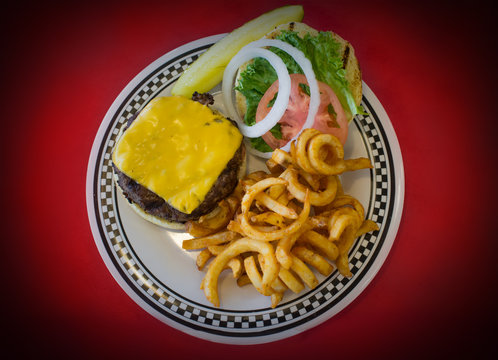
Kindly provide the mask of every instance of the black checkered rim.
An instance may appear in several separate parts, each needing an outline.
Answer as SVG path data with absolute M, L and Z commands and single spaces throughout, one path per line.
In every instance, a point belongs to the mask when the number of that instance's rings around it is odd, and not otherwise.
M 117 205 L 117 193 L 113 181 L 111 155 L 115 140 L 121 126 L 160 92 L 176 80 L 183 70 L 211 45 L 206 45 L 192 50 L 166 62 L 150 73 L 130 94 L 123 102 L 114 115 L 109 125 L 99 150 L 94 180 L 94 203 L 101 239 L 108 254 L 123 279 L 141 299 L 165 317 L 189 328 L 227 337 L 258 337 L 277 333 L 302 325 L 338 305 L 365 276 L 381 249 L 388 231 L 393 210 L 395 185 L 393 161 L 385 132 L 379 119 L 366 98 L 363 99 L 363 106 L 370 115 L 366 116 L 360 115 L 356 117 L 354 123 L 361 133 L 365 147 L 375 167 L 370 172 L 371 183 L 370 200 L 365 216 L 379 224 L 380 230 L 373 233 L 368 233 L 359 238 L 350 252 L 350 267 L 354 277 L 347 279 L 335 271 L 318 286 L 297 298 L 287 302 L 285 300 L 275 309 L 268 308 L 249 311 L 239 311 L 219 309 L 194 302 L 177 293 L 161 282 L 150 272 L 137 255 L 127 238 L 122 226 Z

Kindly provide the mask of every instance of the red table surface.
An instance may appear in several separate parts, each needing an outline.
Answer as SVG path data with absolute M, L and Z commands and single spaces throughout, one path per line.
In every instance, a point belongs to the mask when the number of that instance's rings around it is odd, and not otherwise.
M 58 358 L 218 358 L 256 359 L 263 358 L 414 358 L 453 357 L 476 358 L 497 355 L 497 221 L 496 100 L 497 64 L 493 9 L 477 2 L 324 1 L 303 1 L 306 22 L 319 30 L 333 30 L 352 42 L 361 63 L 363 77 L 384 106 L 397 133 L 404 160 L 406 190 L 403 215 L 398 234 L 387 260 L 368 288 L 343 311 L 317 327 L 290 338 L 273 343 L 245 346 L 221 345 L 192 337 L 161 323 L 133 302 L 113 279 L 97 251 L 87 218 L 85 183 L 88 159 L 95 134 L 109 106 L 128 82 L 153 60 L 184 43 L 211 35 L 228 32 L 260 14 L 286 2 L 265 0 L 238 2 L 212 0 L 203 2 L 134 1 L 66 2 L 38 2 L 4 6 L 1 23 L 2 31 L 2 217 L 1 264 L 3 281 L 1 321 L 7 346 L 1 349 L 20 358 L 44 354 Z

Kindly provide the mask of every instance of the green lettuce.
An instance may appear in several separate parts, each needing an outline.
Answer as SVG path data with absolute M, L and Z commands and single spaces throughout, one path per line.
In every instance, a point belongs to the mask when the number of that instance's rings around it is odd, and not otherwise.
M 319 32 L 317 36 L 306 35 L 302 38 L 298 36 L 297 32 L 289 31 L 283 31 L 276 38 L 290 44 L 302 51 L 311 63 L 317 79 L 327 84 L 333 89 L 346 112 L 353 115 L 364 113 L 361 107 L 357 107 L 345 76 L 342 59 L 339 54 L 340 44 L 333 39 L 332 32 Z M 255 121 L 256 110 L 263 95 L 273 82 L 278 79 L 275 71 L 268 61 L 257 57 L 241 74 L 238 84 L 235 89 L 243 94 L 246 98 L 247 110 L 244 120 L 247 125 L 253 125 Z M 304 73 L 300 67 L 289 54 L 277 48 L 269 48 L 282 59 L 290 73 Z M 251 140 L 254 147 L 261 151 L 271 151 L 264 141 L 260 138 Z

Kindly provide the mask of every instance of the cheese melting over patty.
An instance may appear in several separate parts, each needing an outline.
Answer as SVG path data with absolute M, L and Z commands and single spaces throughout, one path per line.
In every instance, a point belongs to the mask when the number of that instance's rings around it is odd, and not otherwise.
M 182 96 L 156 97 L 141 111 L 137 118 L 123 134 L 116 145 L 112 157 L 113 162 L 123 173 L 161 197 L 173 207 L 185 213 L 189 214 L 199 206 L 241 144 L 242 136 L 238 129 L 227 119 L 206 106 Z

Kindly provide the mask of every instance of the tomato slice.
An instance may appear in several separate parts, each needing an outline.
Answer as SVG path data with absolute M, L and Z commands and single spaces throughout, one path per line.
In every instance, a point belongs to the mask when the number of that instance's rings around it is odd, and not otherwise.
M 288 106 L 283 116 L 278 122 L 281 127 L 282 139 L 276 139 L 270 131 L 262 136 L 264 140 L 272 149 L 281 148 L 286 144 L 299 132 L 307 117 L 310 100 L 309 95 L 304 91 L 308 84 L 306 77 L 301 74 L 290 74 L 291 82 L 291 90 Z M 317 80 L 320 93 L 320 105 L 314 121 L 313 128 L 336 136 L 344 146 L 346 141 L 348 132 L 348 122 L 344 111 L 336 95 L 328 85 Z M 268 114 L 271 109 L 273 99 L 278 91 L 278 79 L 267 90 L 258 105 L 256 116 L 256 122 L 260 121 Z

